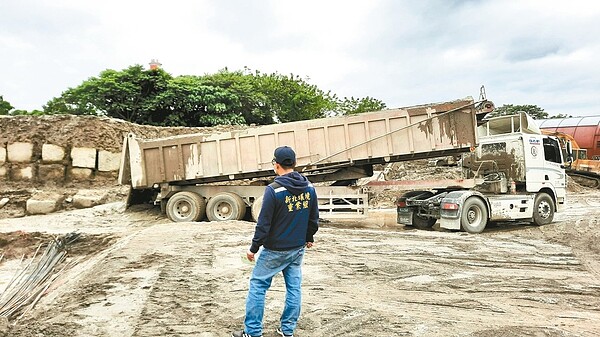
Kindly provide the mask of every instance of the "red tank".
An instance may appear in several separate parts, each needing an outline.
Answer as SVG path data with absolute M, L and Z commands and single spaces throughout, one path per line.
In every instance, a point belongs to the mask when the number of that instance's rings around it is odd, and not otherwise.
M 540 129 L 556 132 L 562 132 L 571 135 L 582 149 L 587 149 L 588 155 L 588 159 L 595 159 L 600 160 L 600 116 L 590 116 L 586 117 L 576 117 L 560 119 L 550 119 L 537 121 Z

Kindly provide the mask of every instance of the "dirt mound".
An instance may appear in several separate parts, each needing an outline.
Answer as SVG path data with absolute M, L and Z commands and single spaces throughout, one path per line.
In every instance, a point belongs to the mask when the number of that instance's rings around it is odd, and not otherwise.
M 376 165 L 373 170 L 381 172 L 378 180 L 395 181 L 393 180 L 406 181 L 458 179 L 462 179 L 460 167 L 454 166 L 440 166 L 430 165 L 430 160 L 414 160 L 410 161 L 392 163 L 385 165 Z M 390 208 L 395 207 L 395 200 L 405 192 L 393 189 L 378 191 L 369 193 L 369 202 L 372 207 L 379 208 Z
M 408 161 L 388 164 L 387 167 L 383 167 L 382 170 L 385 176 L 385 180 L 433 180 L 456 179 L 461 179 L 461 171 L 459 167 L 455 165 L 453 166 L 440 166 L 430 165 L 428 160 L 414 160 L 412 161 Z
M 135 124 L 116 119 L 94 116 L 50 115 L 48 116 L 0 116 L 0 145 L 17 142 L 31 142 L 39 146 L 45 143 L 68 147 L 74 144 L 79 147 L 88 147 L 101 149 L 113 152 L 120 152 L 124 137 L 130 132 L 135 133 L 138 138 L 157 138 L 183 134 L 204 133 L 208 134 L 228 131 L 247 127 L 237 126 L 195 127 L 159 127 Z
M 581 185 L 577 182 L 571 177 L 567 175 L 567 191 L 570 193 L 579 193 L 587 191 L 590 188 Z
M 132 131 L 138 138 L 147 139 L 165 137 L 176 135 L 196 133 L 211 134 L 247 128 L 249 126 L 185 127 L 158 127 L 135 124 L 116 119 L 94 116 L 54 115 L 46 116 L 0 116 L 0 147 L 5 149 L 7 145 L 17 142 L 33 143 L 32 164 L 33 172 L 38 169 L 38 165 L 42 165 L 42 148 L 44 144 L 51 144 L 60 146 L 69 151 L 74 147 L 86 147 L 109 151 L 115 153 L 121 153 L 123 140 Z M 118 198 L 125 198 L 126 194 L 120 191 L 116 181 L 116 172 L 95 172 L 91 179 L 83 180 L 69 179 L 65 181 L 31 180 L 22 180 L 10 179 L 0 176 L 0 199 L 7 198 L 11 201 L 0 208 L 0 218 L 11 218 L 25 216 L 26 201 L 34 195 L 49 191 L 63 195 L 65 202 L 61 205 L 60 210 L 70 210 L 73 206 L 67 201 L 81 189 L 105 189 L 110 197 L 105 202 L 110 202 Z M 0 163 L 0 169 L 4 164 Z M 8 177 L 10 173 L 4 173 Z M 59 175 L 57 179 L 63 176 Z

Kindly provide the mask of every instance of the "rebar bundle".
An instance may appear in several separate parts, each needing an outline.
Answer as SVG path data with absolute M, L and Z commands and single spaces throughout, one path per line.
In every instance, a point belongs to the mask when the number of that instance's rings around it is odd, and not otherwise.
M 0 317 L 6 317 L 10 320 L 18 320 L 34 307 L 50 286 L 57 278 L 67 265 L 66 264 L 61 267 L 61 263 L 66 259 L 68 246 L 78 240 L 80 233 L 72 232 L 61 237 L 55 238 L 47 245 L 45 250 L 39 258 L 38 254 L 43 245 L 39 245 L 35 253 L 24 268 L 17 270 L 15 274 L 0 296 Z M 24 257 L 21 257 L 22 264 Z

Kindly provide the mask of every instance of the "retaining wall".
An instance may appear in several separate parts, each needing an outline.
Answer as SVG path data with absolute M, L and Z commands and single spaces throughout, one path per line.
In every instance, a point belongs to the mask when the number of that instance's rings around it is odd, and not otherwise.
M 115 119 L 93 116 L 54 115 L 40 116 L 0 116 L 0 218 L 24 216 L 30 214 L 43 214 L 65 209 L 92 207 L 99 204 L 116 200 L 125 200 L 127 186 L 118 186 L 117 181 L 123 140 L 131 131 L 139 138 L 159 138 L 181 134 L 224 132 L 247 127 L 241 126 L 221 126 L 208 128 L 162 127 L 139 125 Z
M 101 149 L 85 147 L 79 147 L 75 144 L 64 146 L 48 143 L 37 144 L 28 142 L 19 142 L 0 144 L 0 181 L 30 182 L 34 185 L 61 185 L 66 183 L 73 182 L 117 179 L 121 154 Z

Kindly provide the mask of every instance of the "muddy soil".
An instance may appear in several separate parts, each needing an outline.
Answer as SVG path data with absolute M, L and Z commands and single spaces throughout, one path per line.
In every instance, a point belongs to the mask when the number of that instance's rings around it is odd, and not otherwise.
M 516 223 L 494 224 L 478 235 L 440 230 L 424 231 L 389 224 L 379 229 L 350 227 L 342 223 L 324 224 L 318 233 L 316 245 L 307 252 L 304 265 L 303 312 L 295 336 L 600 336 L 600 258 L 598 222 L 600 215 L 600 190 L 571 193 L 568 209 L 556 215 L 554 223 L 540 227 Z M 5 328 L 5 336 L 225 336 L 242 325 L 245 298 L 252 266 L 243 263 L 241 256 L 249 245 L 255 224 L 243 221 L 229 222 L 172 223 L 156 209 L 142 206 L 126 210 L 121 201 L 92 208 L 45 215 L 0 220 L 0 228 L 6 241 L 28 235 L 33 246 L 46 237 L 77 231 L 90 238 L 85 258 L 64 272 L 31 313 Z M 277 276 L 267 296 L 264 336 L 274 337 L 285 294 L 283 279 Z M 5 260 L 0 267 L 2 275 L 10 260 Z
M 159 138 L 182 134 L 199 133 L 207 134 L 230 131 L 236 129 L 247 128 L 247 126 L 230 126 L 226 125 L 213 127 L 157 127 L 130 123 L 119 119 L 91 116 L 57 115 L 47 115 L 43 116 L 0 116 L 0 145 L 17 142 L 32 142 L 39 150 L 44 142 L 65 147 L 75 146 L 96 148 L 100 143 L 102 149 L 114 152 L 120 152 L 124 138 L 129 132 L 133 132 L 138 138 Z

